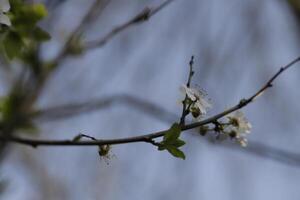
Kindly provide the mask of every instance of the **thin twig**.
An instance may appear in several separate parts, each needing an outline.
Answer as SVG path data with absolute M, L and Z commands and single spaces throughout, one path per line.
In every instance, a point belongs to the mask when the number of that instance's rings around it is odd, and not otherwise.
M 171 3 L 175 0 L 167 0 L 155 8 L 151 8 L 147 7 L 145 8 L 139 13 L 131 19 L 123 24 L 116 27 L 108 33 L 102 38 L 92 41 L 88 41 L 84 46 L 84 50 L 90 50 L 101 47 L 101 46 L 105 45 L 108 41 L 121 32 L 133 25 L 140 24 L 138 23 L 144 22 L 148 20 L 154 15 Z
M 168 131 L 168 130 L 161 131 L 143 135 L 132 137 L 113 139 L 90 141 L 83 141 L 61 140 L 46 140 L 30 139 L 13 136 L 4 136 L 2 133 L 0 136 L 0 141 L 23 144 L 35 147 L 40 146 L 88 146 L 111 145 L 128 143 L 145 142 L 149 143 L 150 138 L 152 140 L 156 138 L 164 136 Z M 268 80 L 266 84 L 253 95 L 247 99 L 243 99 L 236 105 L 222 112 L 204 120 L 199 122 L 192 123 L 187 125 L 183 125 L 181 128 L 182 131 L 184 131 L 195 128 L 214 122 L 219 119 L 227 115 L 228 114 L 240 109 L 246 106 L 252 102 L 266 90 L 271 87 L 274 80 L 281 74 L 286 70 L 296 63 L 300 61 L 300 56 L 285 66 L 280 68 L 280 70 Z
M 185 125 L 185 119 L 186 117 L 189 113 L 189 108 L 190 110 L 189 106 L 188 109 L 186 104 L 188 99 L 188 97 L 186 93 L 184 100 L 182 102 L 182 112 L 180 120 L 180 125 Z M 186 88 L 187 87 L 189 88 L 191 83 L 192 77 L 194 74 L 193 68 L 194 60 L 194 56 L 192 56 L 190 61 L 189 64 L 189 73 L 188 80 L 186 84 Z

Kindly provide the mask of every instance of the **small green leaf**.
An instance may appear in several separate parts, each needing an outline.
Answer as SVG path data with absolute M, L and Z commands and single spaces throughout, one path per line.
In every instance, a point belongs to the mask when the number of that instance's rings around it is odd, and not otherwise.
M 158 149 L 159 151 L 166 150 L 172 155 L 179 158 L 185 159 L 185 157 L 184 153 L 180 150 L 178 148 L 186 144 L 185 143 L 185 142 L 179 138 L 181 131 L 181 127 L 178 123 L 174 123 L 169 130 L 167 130 L 163 138 L 163 142 L 162 140 L 158 145 Z
M 159 144 L 158 149 L 159 151 L 168 150 L 168 152 L 172 154 L 173 156 L 178 157 L 184 159 L 185 159 L 185 155 L 184 154 L 181 150 L 177 149 L 185 144 L 185 142 L 179 139 L 176 140 L 169 143 L 165 143 L 164 141 Z
M 180 158 L 184 160 L 185 160 L 185 155 L 182 151 L 177 148 L 173 146 L 167 146 L 167 148 L 168 152 L 174 156 L 175 157 Z
M 83 135 L 79 134 L 75 136 L 72 140 L 73 142 L 77 142 L 81 140 L 82 136 Z
M 39 21 L 44 18 L 48 14 L 46 9 L 44 5 L 42 4 L 34 4 L 32 5 L 20 3 L 16 3 L 14 6 L 13 4 L 11 10 L 12 20 L 12 24 L 19 30 L 23 30 L 21 31 L 26 32 L 26 30 L 32 29 L 38 21 Z
M 167 142 L 168 141 L 173 141 L 177 139 L 180 135 L 181 131 L 181 128 L 179 124 L 178 123 L 174 123 L 171 127 L 165 134 L 163 138 L 163 141 Z
M 47 16 L 48 14 L 47 10 L 43 4 L 39 3 L 37 4 L 32 5 L 32 13 L 34 13 L 36 18 L 39 19 L 41 19 Z
M 163 144 L 163 142 L 159 144 L 158 149 L 160 151 L 162 151 L 166 149 L 165 144 Z
M 185 145 L 185 142 L 182 140 L 178 139 L 170 143 L 169 144 L 173 146 L 177 147 L 177 148 Z
M 45 31 L 39 27 L 35 27 L 35 29 L 33 31 L 33 35 L 34 39 L 36 39 L 38 41 L 47 41 L 51 39 L 51 36 Z
M 22 51 L 23 42 L 21 38 L 20 38 L 18 34 L 11 32 L 7 34 L 3 41 L 3 44 L 4 50 L 6 54 L 9 59 L 12 59 L 16 57 L 20 56 L 20 55 Z
M 185 145 L 185 142 L 181 140 L 177 140 L 175 141 L 170 143 L 166 143 L 162 142 L 159 144 L 158 149 L 160 151 L 167 149 L 167 146 L 173 146 L 177 148 L 178 148 Z

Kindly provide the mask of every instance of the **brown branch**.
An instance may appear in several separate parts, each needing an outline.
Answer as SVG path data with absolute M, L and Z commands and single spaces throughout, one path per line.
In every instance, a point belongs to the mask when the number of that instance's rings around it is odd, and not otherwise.
M 92 146 L 107 145 L 111 145 L 129 143 L 144 142 L 149 143 L 149 141 L 153 141 L 153 139 L 164 136 L 164 135 L 168 130 L 161 131 L 143 135 L 132 137 L 113 139 L 90 141 L 84 141 L 62 140 L 46 140 L 30 139 L 13 136 L 4 136 L 2 133 L 0 136 L 0 141 L 23 144 L 35 147 L 40 146 Z M 253 95 L 246 99 L 242 99 L 238 104 L 220 113 L 213 116 L 202 121 L 193 123 L 186 125 L 182 125 L 181 130 L 184 131 L 202 126 L 203 125 L 211 123 L 227 115 L 228 114 L 240 109 L 246 106 L 252 102 L 266 90 L 271 87 L 274 80 L 281 74 L 286 70 L 296 63 L 300 61 L 300 56 L 285 66 L 280 68 L 280 70 L 268 80 L 266 84 Z

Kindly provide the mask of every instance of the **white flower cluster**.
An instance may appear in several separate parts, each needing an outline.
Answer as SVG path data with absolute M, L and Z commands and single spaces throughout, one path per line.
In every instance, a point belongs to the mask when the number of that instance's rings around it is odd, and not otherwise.
M 6 13 L 10 10 L 10 5 L 9 0 L 0 0 L 0 24 L 5 24 L 3 25 L 11 26 L 11 22 L 9 18 Z
M 189 111 L 194 115 L 192 116 L 197 117 L 203 115 L 204 115 L 207 113 L 207 109 L 211 108 L 211 104 L 206 100 L 204 95 L 198 90 L 194 88 L 190 88 L 185 85 L 182 85 L 180 89 L 188 98 L 190 100 L 189 105 Z
M 245 117 L 243 113 L 241 111 L 237 111 L 233 113 L 228 115 L 227 117 L 231 126 L 228 126 L 226 131 L 230 132 L 230 134 L 236 141 L 238 143 L 243 147 L 246 147 L 248 142 L 246 137 L 248 133 L 249 134 L 252 127 L 252 126 Z

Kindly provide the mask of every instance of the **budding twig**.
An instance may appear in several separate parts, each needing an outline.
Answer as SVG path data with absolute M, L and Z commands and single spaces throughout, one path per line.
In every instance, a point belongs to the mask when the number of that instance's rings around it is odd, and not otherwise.
M 161 131 L 143 135 L 131 137 L 112 139 L 103 140 L 101 139 L 89 141 L 84 141 L 62 140 L 47 140 L 31 139 L 23 138 L 15 136 L 5 136 L 4 134 L 0 134 L 0 141 L 23 144 L 35 147 L 40 146 L 91 146 L 108 145 L 112 145 L 128 143 L 144 142 L 149 143 L 155 144 L 153 139 L 164 136 L 168 131 L 168 130 Z M 275 79 L 281 74 L 295 64 L 300 61 L 300 56 L 285 66 L 280 68 L 280 70 L 271 77 L 262 88 L 261 88 L 253 95 L 248 98 L 242 100 L 236 105 L 226 110 L 204 120 L 186 125 L 181 125 L 181 130 L 184 131 L 205 125 L 210 123 L 214 123 L 217 120 L 229 114 L 246 106 L 250 103 L 271 86 Z
M 187 103 L 186 105 L 188 97 L 186 93 L 184 100 L 182 102 L 182 114 L 180 119 L 180 123 L 181 125 L 185 125 L 185 118 L 189 113 L 189 108 L 187 108 Z M 189 89 L 190 86 L 192 77 L 194 73 L 193 68 L 194 60 L 194 56 L 192 56 L 190 61 L 189 64 L 189 73 L 188 80 L 186 84 L 186 85 Z

